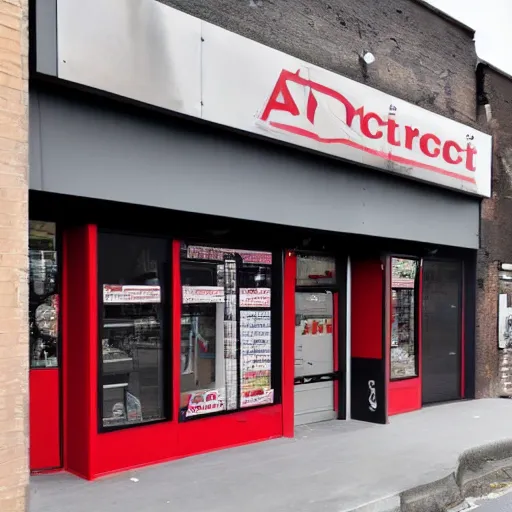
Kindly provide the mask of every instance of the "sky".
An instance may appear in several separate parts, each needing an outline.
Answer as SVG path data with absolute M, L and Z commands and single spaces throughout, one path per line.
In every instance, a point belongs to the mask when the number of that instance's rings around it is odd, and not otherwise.
M 430 4 L 472 28 L 476 31 L 476 49 L 479 58 L 489 63 L 512 76 L 512 0 L 427 0 Z

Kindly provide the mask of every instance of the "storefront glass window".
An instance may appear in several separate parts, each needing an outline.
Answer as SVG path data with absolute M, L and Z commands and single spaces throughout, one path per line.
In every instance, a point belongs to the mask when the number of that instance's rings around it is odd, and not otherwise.
M 169 244 L 166 240 L 144 237 L 107 233 L 100 233 L 98 270 L 99 280 L 99 299 L 101 307 L 100 344 L 100 387 L 102 392 L 100 407 L 103 428 L 108 428 L 156 421 L 166 419 L 165 378 L 168 361 L 166 350 L 169 339 L 169 331 L 166 321 L 169 309 L 167 302 L 170 275 Z
M 392 278 L 391 339 L 391 379 L 395 380 L 417 376 L 416 315 L 416 304 L 418 265 L 418 260 L 408 259 L 392 258 Z
M 30 368 L 49 368 L 58 366 L 59 299 L 58 288 L 58 275 L 56 237 L 56 224 L 48 222 L 29 221 L 29 318 L 30 340 Z
M 303 286 L 332 286 L 336 284 L 335 259 L 327 256 L 313 255 L 297 255 L 297 280 L 296 285 L 300 287 Z
M 182 302 L 181 333 L 181 419 L 186 420 L 203 415 L 274 403 L 271 374 L 271 284 L 272 254 L 266 252 L 244 251 L 183 244 L 181 254 Z

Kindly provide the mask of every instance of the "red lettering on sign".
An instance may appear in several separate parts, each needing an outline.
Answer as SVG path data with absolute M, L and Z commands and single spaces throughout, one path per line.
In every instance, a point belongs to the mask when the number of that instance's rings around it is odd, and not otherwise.
M 420 128 L 398 123 L 389 114 L 388 118 L 371 111 L 365 112 L 364 106 L 357 108 L 344 96 L 335 90 L 300 76 L 299 71 L 293 73 L 287 70 L 282 70 L 270 97 L 260 118 L 274 128 L 326 144 L 342 144 L 390 161 L 431 171 L 463 181 L 475 183 L 474 176 L 463 174 L 449 167 L 458 165 L 465 161 L 465 169 L 473 173 L 476 171 L 475 156 L 478 150 L 469 143 L 465 149 L 455 140 L 443 140 L 434 133 L 422 133 Z M 357 139 L 356 140 L 346 137 L 330 137 L 320 136 L 315 130 L 315 123 L 319 104 L 318 99 L 322 94 L 342 104 L 345 109 L 345 119 L 340 121 L 353 130 L 359 131 L 365 139 L 377 140 L 385 137 L 389 145 L 419 153 L 432 160 L 432 164 L 406 157 L 366 146 Z M 300 116 L 301 112 L 288 87 L 288 82 L 307 88 L 308 92 L 305 108 L 305 117 L 312 127 L 311 129 L 270 120 L 270 115 L 275 111 L 288 113 L 295 117 Z M 357 117 L 359 123 L 353 123 Z M 399 137 L 402 131 L 403 138 Z
M 461 155 L 462 149 L 459 144 L 454 141 L 446 141 L 443 147 L 443 158 L 447 163 L 454 164 L 459 164 L 463 159 Z M 453 153 L 457 156 L 452 157 Z M 455 152 L 451 150 L 454 148 Z
M 361 131 L 367 138 L 374 139 L 378 139 L 382 138 L 383 134 L 382 130 L 376 130 L 373 134 L 370 128 L 370 121 L 376 121 L 377 126 L 381 127 L 386 126 L 386 122 L 384 122 L 376 113 L 370 112 L 365 115 L 361 117 L 361 121 L 360 128 L 361 126 Z
M 407 149 L 412 150 L 413 148 L 413 142 L 415 138 L 419 136 L 419 130 L 410 126 L 405 126 L 405 146 Z
M 468 142 L 466 152 L 466 169 L 469 171 L 475 172 L 476 171 L 476 167 L 474 162 L 474 158 L 477 153 L 477 149 L 470 144 Z
M 430 133 L 426 133 L 421 137 L 420 142 L 420 148 L 423 153 L 428 156 L 434 158 L 438 157 L 441 151 L 440 146 L 442 141 L 434 134 Z M 432 140 L 433 144 L 429 148 L 429 144 Z
M 400 142 L 398 138 L 396 133 L 399 126 L 395 121 L 394 119 L 389 119 L 388 122 L 388 126 L 387 139 L 388 143 L 394 146 L 400 146 Z

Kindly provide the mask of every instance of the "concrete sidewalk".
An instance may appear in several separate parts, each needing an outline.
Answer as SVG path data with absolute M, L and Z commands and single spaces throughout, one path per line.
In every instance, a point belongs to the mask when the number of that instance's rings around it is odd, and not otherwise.
M 445 404 L 425 408 L 419 411 L 393 417 L 390 424 L 383 426 L 357 422 L 332 421 L 298 428 L 295 439 L 281 439 L 190 458 L 121 474 L 90 483 L 66 474 L 31 477 L 29 512 L 168 512 L 177 510 L 187 512 L 292 512 L 339 512 L 351 510 L 361 505 L 395 495 L 407 489 L 445 477 L 456 468 L 459 454 L 464 450 L 494 441 L 512 438 L 512 400 L 490 399 Z

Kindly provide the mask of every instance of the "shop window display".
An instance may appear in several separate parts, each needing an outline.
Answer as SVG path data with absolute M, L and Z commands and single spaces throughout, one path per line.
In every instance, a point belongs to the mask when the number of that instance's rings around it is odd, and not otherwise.
M 265 252 L 245 251 L 183 244 L 181 253 L 182 306 L 181 329 L 181 419 L 186 420 L 203 415 L 230 411 L 273 403 L 274 397 L 271 374 L 271 284 L 272 254 Z
M 414 377 L 418 376 L 417 363 L 416 324 L 416 299 L 417 291 L 418 261 L 410 259 L 392 258 L 392 282 L 391 339 L 391 380 Z
M 99 257 L 98 261 L 100 316 L 100 356 L 101 424 L 103 428 L 109 428 L 157 421 L 167 418 L 166 381 L 165 376 L 168 366 L 167 349 L 169 337 L 169 330 L 166 322 L 168 306 L 167 302 L 170 267 L 169 257 L 170 247 L 166 240 L 144 237 L 107 233 L 99 233 Z
M 30 340 L 30 368 L 49 368 L 58 366 L 59 303 L 57 254 L 56 239 L 56 224 L 47 222 L 30 221 L 29 226 L 29 318 Z
M 332 381 L 334 377 L 333 342 L 334 329 L 333 325 L 333 293 L 326 288 L 336 286 L 336 265 L 334 257 L 312 254 L 297 254 L 296 286 L 299 290 L 295 296 L 295 384 L 300 384 L 323 381 Z

